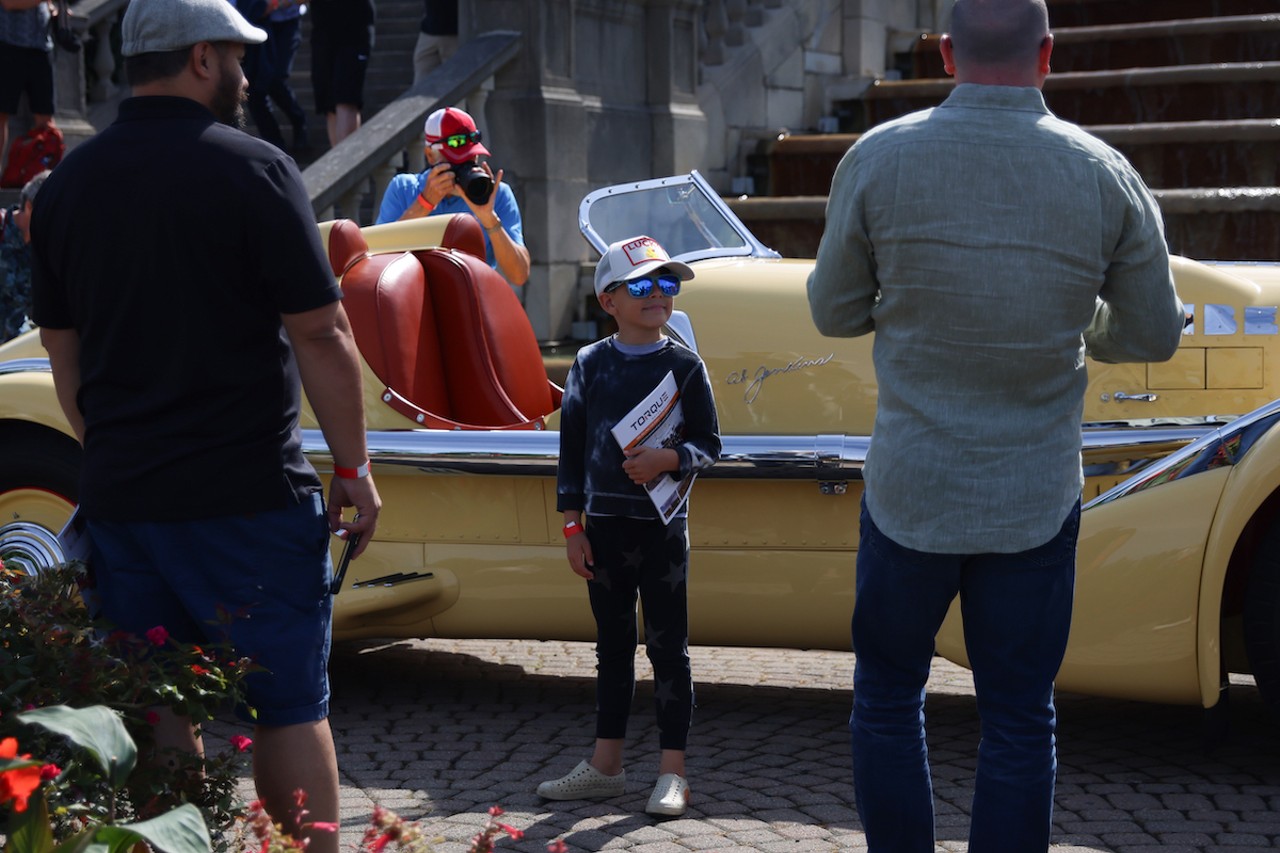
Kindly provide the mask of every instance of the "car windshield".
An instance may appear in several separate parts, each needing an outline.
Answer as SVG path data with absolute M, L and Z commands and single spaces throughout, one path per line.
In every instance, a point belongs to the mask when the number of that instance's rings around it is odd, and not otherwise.
M 697 172 L 686 175 L 608 187 L 589 194 L 582 202 L 579 213 L 580 229 L 590 244 L 602 254 L 611 243 L 644 234 L 654 238 L 675 258 L 690 260 L 721 256 L 745 256 L 778 257 L 777 253 L 765 247 L 758 241 Z

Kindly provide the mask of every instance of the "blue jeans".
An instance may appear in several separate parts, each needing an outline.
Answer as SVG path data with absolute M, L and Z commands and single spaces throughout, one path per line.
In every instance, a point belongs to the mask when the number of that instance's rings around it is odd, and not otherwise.
M 960 596 L 966 646 L 974 676 L 981 730 L 969 840 L 969 853 L 1044 853 L 1049 843 L 1056 768 L 1053 682 L 1063 657 L 1070 624 L 1080 508 L 1078 502 L 1052 540 L 1031 550 L 1010 554 L 949 555 L 918 552 L 896 544 L 877 528 L 863 503 L 852 632 L 855 661 L 853 709 L 850 723 L 856 803 L 871 853 L 934 853 L 934 810 L 924 725 L 924 696 L 937 632 L 955 595 Z

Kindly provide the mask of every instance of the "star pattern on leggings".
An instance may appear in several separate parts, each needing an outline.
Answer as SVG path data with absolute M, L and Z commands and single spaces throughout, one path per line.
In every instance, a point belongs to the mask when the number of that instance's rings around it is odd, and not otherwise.
M 643 563 L 644 551 L 640 546 L 635 548 L 622 552 L 623 568 L 633 569 L 639 569 Z
M 663 580 L 667 582 L 673 591 L 686 581 L 686 575 L 687 567 L 685 563 L 673 561 L 669 563 L 669 572 L 664 576 Z
M 647 647 L 654 648 L 661 648 L 661 638 L 666 632 L 662 630 L 654 628 L 651 623 L 646 620 L 644 628 L 645 632 L 645 642 Z
M 606 590 L 612 591 L 612 578 L 610 573 L 602 567 L 596 566 L 587 566 L 593 573 L 593 578 L 588 582 L 593 582 L 598 584 Z
M 654 700 L 660 707 L 665 708 L 666 704 L 670 702 L 679 701 L 674 689 L 674 681 L 657 679 L 656 678 L 655 683 Z

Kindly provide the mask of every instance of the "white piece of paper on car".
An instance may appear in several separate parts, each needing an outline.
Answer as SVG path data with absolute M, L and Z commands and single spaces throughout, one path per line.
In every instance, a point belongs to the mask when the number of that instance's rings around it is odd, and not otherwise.
M 611 430 L 623 451 L 642 446 L 653 448 L 674 448 L 683 442 L 684 434 L 684 416 L 674 375 L 670 370 L 654 389 L 620 421 Z M 685 501 L 695 476 L 691 474 L 678 480 L 663 472 L 643 486 L 665 524 L 679 512 Z

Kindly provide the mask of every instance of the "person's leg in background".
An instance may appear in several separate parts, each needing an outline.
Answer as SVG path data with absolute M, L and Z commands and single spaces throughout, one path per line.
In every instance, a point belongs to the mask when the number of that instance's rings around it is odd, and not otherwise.
M 419 33 L 413 56 L 414 76 L 413 81 L 415 85 L 419 82 L 432 70 L 440 65 L 456 50 L 459 38 L 455 35 L 436 35 L 425 33 Z
M 270 37 L 267 44 L 271 45 L 271 74 L 267 84 L 267 95 L 284 113 L 291 123 L 293 151 L 303 151 L 309 149 L 310 141 L 308 136 L 306 112 L 300 103 L 290 82 L 295 58 L 301 43 L 301 17 L 270 22 Z
M 54 125 L 55 94 L 52 52 L 0 44 L 0 168 L 7 164 L 10 118 L 18 112 L 21 95 L 26 92 L 34 129 Z
M 863 504 L 856 570 L 856 600 L 851 624 L 855 661 L 853 705 L 850 723 L 855 799 L 870 853 L 934 853 L 934 808 L 924 724 L 924 697 L 938 630 L 958 589 L 962 556 L 929 554 L 904 548 L 880 532 Z
M 964 571 L 960 591 L 967 649 L 973 671 L 981 726 L 981 736 L 970 831 L 970 853 L 1043 853 L 1049 845 L 1056 769 L 1055 714 L 1052 686 L 1064 654 L 1071 619 L 1076 549 L 1080 509 L 1077 503 L 1056 536 L 1043 546 L 1016 554 L 992 554 L 975 557 Z
M 268 99 L 272 70 L 272 43 L 270 35 L 267 41 L 259 45 L 247 45 L 242 66 L 249 85 L 247 103 L 247 109 L 261 138 L 280 148 L 284 149 L 284 141 L 280 127 L 271 109 Z

